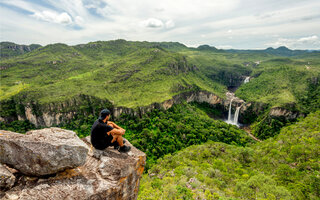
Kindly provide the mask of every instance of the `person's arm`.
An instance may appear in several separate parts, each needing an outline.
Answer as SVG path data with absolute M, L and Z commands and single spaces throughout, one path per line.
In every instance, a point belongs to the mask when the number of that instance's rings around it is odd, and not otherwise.
M 124 130 L 124 131 L 126 130 L 122 128 L 113 122 L 109 121 L 106 123 L 116 129 Z
M 124 135 L 125 131 L 124 129 L 117 129 L 115 128 L 113 129 L 106 134 L 111 135 L 109 134 L 113 135 Z

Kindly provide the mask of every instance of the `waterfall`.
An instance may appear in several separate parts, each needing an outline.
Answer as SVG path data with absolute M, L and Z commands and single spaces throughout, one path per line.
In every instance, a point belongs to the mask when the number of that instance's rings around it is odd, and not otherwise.
M 226 123 L 231 124 L 238 126 L 239 127 L 238 121 L 240 110 L 240 109 L 242 106 L 242 105 L 236 108 L 235 115 L 234 113 L 234 117 L 232 120 L 232 103 L 233 99 L 231 99 L 229 107 L 228 118 L 228 120 L 224 122 L 228 122 Z
M 232 106 L 231 108 L 232 102 L 233 99 L 231 99 L 229 107 L 228 120 L 230 123 L 231 121 L 231 110 Z
M 241 107 L 242 106 L 240 106 L 236 108 L 236 111 L 234 117 L 234 121 L 233 121 L 236 126 L 238 123 L 239 112 Z
M 250 80 L 250 76 L 249 76 L 245 78 L 244 83 L 248 83 Z

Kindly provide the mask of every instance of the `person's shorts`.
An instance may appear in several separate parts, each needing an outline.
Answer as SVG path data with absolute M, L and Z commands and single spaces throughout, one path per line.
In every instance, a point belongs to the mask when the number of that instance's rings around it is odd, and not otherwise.
M 92 144 L 96 149 L 103 150 L 110 146 L 114 146 L 115 145 L 113 144 L 117 142 L 111 143 L 111 142 L 113 138 L 114 137 L 110 134 L 111 135 L 108 135 L 104 138 L 106 139 L 100 140 L 98 141 L 100 142 L 93 142 Z

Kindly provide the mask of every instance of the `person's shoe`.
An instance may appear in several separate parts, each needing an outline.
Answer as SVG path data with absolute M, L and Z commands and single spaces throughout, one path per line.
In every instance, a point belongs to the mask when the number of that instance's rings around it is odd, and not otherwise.
M 115 141 L 114 148 L 115 149 L 119 150 L 119 146 L 120 147 L 117 141 Z M 125 140 L 123 140 L 123 144 L 125 144 Z
M 122 153 L 125 153 L 130 151 L 131 149 L 131 147 L 129 146 L 125 146 L 125 145 L 121 147 L 120 147 L 118 151 Z

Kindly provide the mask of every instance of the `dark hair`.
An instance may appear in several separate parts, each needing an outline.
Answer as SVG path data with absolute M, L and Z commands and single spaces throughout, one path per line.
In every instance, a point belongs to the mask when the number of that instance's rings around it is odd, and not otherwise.
M 100 117 L 98 118 L 101 120 L 103 120 L 108 116 L 112 113 L 107 109 L 103 109 L 100 113 Z

